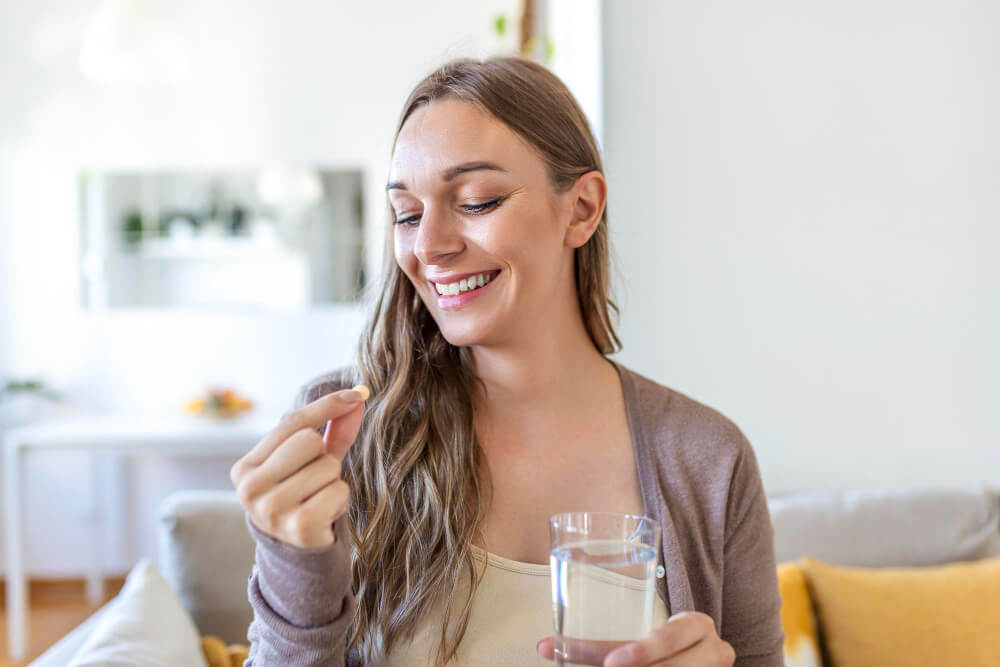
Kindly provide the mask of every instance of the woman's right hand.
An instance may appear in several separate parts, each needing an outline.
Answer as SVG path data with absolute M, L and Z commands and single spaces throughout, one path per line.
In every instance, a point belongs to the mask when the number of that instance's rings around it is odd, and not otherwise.
M 254 526 L 263 533 L 299 548 L 322 548 L 334 544 L 333 522 L 346 512 L 349 499 L 349 487 L 340 477 L 342 459 L 356 438 L 361 424 L 364 403 L 370 391 L 360 384 L 353 389 L 330 393 L 290 413 L 231 468 L 230 476 L 238 497 Z M 326 429 L 323 436 L 318 431 L 325 423 Z

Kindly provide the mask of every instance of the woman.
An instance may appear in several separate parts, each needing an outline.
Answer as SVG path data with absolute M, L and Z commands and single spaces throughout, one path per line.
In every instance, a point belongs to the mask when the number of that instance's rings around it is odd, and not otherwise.
M 525 59 L 495 58 L 482 62 L 457 60 L 432 73 L 411 92 L 397 127 L 387 191 L 394 226 L 381 287 L 354 371 L 324 375 L 304 386 L 291 413 L 231 470 L 257 546 L 257 561 L 248 589 L 254 610 L 249 665 L 424 664 L 510 665 L 545 664 L 552 658 L 547 516 L 582 509 L 650 515 L 662 524 L 664 577 L 658 581 L 657 630 L 608 654 L 604 665 L 783 665 L 780 611 L 770 519 L 754 452 L 739 430 L 721 414 L 606 358 L 621 346 L 612 326 L 605 180 L 598 151 L 583 114 L 565 86 L 545 68 Z

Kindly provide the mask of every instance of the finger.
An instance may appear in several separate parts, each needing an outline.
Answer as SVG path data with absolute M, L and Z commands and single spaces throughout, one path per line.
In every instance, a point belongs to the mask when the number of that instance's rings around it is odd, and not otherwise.
M 636 663 L 653 667 L 732 667 L 735 661 L 735 652 L 728 643 L 718 638 L 707 637 L 694 645 L 675 654 L 669 658 L 649 663 Z
M 367 397 L 368 389 L 360 386 L 358 388 L 330 393 L 290 413 L 273 429 L 258 442 L 244 457 L 248 465 L 254 466 L 262 464 L 278 446 L 298 430 L 309 427 L 318 432 L 331 418 L 335 421 L 339 417 L 357 408 Z
M 707 636 L 715 636 L 714 623 L 710 616 L 697 612 L 681 612 L 669 618 L 667 622 L 656 628 L 638 641 L 630 643 L 611 652 L 604 663 L 605 667 L 622 667 L 634 665 L 649 665 L 672 657 L 696 644 Z
M 321 436 L 309 427 L 293 434 L 260 465 L 250 470 L 241 485 L 243 494 L 250 500 L 270 492 L 272 488 L 293 475 L 319 457 L 323 455 L 323 442 Z
M 693 646 L 680 652 L 663 662 L 655 663 L 668 667 L 703 667 L 707 666 L 718 667 L 732 667 L 735 661 L 735 653 L 730 644 L 716 637 L 707 637 Z
M 578 639 L 562 637 L 559 648 L 562 659 L 578 665 L 601 665 L 610 651 L 622 645 L 622 641 L 606 641 Z M 542 657 L 549 660 L 555 660 L 555 637 L 545 637 L 536 644 L 536 651 Z
M 358 403 L 355 409 L 343 415 L 338 419 L 333 420 L 328 424 L 323 436 L 324 452 L 342 460 L 357 437 L 364 414 L 363 403 Z
M 545 659 L 550 660 L 554 660 L 554 637 L 545 637 L 536 644 L 536 652 Z
M 285 531 L 295 543 L 307 547 L 323 547 L 331 545 L 335 541 L 333 523 L 346 512 L 349 495 L 349 487 L 342 479 L 337 481 L 319 490 L 296 510 L 288 515 Z
M 350 492 L 350 487 L 345 481 L 339 479 L 333 483 L 321 489 L 302 504 L 308 510 L 314 509 L 329 526 L 346 513 Z
M 321 489 L 339 479 L 341 468 L 340 461 L 331 456 L 324 455 L 317 458 L 278 484 L 270 493 L 273 497 L 272 502 L 281 508 L 290 507 L 303 503 Z

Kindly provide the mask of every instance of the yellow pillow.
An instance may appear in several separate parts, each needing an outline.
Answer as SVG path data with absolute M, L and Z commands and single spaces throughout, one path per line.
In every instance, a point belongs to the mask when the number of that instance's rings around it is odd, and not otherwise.
M 241 667 L 248 656 L 248 647 L 244 645 L 234 644 L 228 646 L 219 638 L 213 635 L 207 635 L 201 638 L 201 647 L 208 667 Z
M 806 559 L 803 565 L 820 626 L 826 656 L 831 667 L 862 665 L 895 666 L 931 666 L 994 667 L 1000 664 L 1000 557 L 976 562 L 917 568 L 848 568 L 833 566 L 814 559 Z
M 821 667 L 822 663 L 807 583 L 799 562 L 780 563 L 777 569 L 779 588 L 782 600 L 781 621 L 785 634 L 784 653 L 786 667 Z

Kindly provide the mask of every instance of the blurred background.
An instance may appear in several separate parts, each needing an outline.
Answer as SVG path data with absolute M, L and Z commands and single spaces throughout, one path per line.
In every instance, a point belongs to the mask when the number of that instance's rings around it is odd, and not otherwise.
M 768 493 L 878 486 L 912 487 L 1000 481 L 999 325 L 996 263 L 1000 220 L 1000 49 L 995 38 L 1000 6 L 988 0 L 874 0 L 836 3 L 624 0 L 246 1 L 2 1 L 0 11 L 0 353 L 0 431 L 63 424 L 62 436 L 38 435 L 16 473 L 28 577 L 81 577 L 96 566 L 79 548 L 101 534 L 99 573 L 118 575 L 155 549 L 155 505 L 175 487 L 228 488 L 232 452 L 206 450 L 198 459 L 172 455 L 213 429 L 248 438 L 287 411 L 302 382 L 350 361 L 364 316 L 359 297 L 380 266 L 386 224 L 384 193 L 393 128 L 407 92 L 426 72 L 450 57 L 521 52 L 543 61 L 568 83 L 588 115 L 605 153 L 625 365 L 726 413 L 755 446 Z M 174 442 L 139 458 L 72 441 L 79 423 L 80 443 L 113 440 Z

